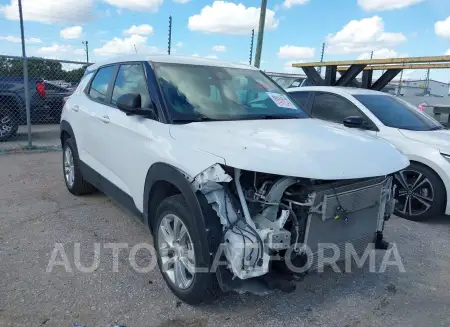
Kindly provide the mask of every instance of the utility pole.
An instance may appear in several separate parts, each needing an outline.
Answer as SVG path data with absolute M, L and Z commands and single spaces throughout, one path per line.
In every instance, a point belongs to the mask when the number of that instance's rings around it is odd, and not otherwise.
M 256 51 L 254 65 L 255 67 L 260 68 L 261 56 L 262 48 L 263 44 L 264 30 L 265 21 L 267 4 L 267 0 L 262 0 L 261 3 L 260 14 L 259 23 L 258 34 Z
M 86 58 L 86 62 L 89 63 L 89 54 L 88 45 L 88 41 L 86 40 L 87 41 L 82 41 L 82 42 L 85 46 Z
M 251 65 L 253 57 L 253 51 L 254 35 L 254 29 L 252 29 L 251 42 L 250 49 L 249 64 L 250 65 Z
M 22 6 L 22 1 L 18 0 L 19 14 L 20 21 L 21 37 L 22 49 L 23 65 L 24 87 L 25 99 L 26 115 L 28 134 L 28 147 L 31 148 L 32 146 L 31 125 L 30 104 L 29 90 L 28 79 L 28 60 L 26 56 L 25 44 L 24 29 L 23 19 Z
M 134 46 L 135 52 L 137 55 L 137 49 L 135 43 Z
M 429 90 L 430 73 L 430 69 L 427 69 L 426 81 L 425 86 L 425 94 L 430 93 L 432 93 Z
M 320 62 L 323 62 L 324 55 L 325 45 L 325 41 L 322 46 L 321 58 Z M 318 67 L 318 70 L 317 70 L 320 75 L 321 73 L 321 71 L 322 67 Z
M 372 50 L 370 58 L 372 61 L 373 57 L 373 54 L 374 52 Z
M 172 17 L 170 14 L 169 19 L 169 27 L 168 44 L 168 55 L 172 54 L 171 53 L 171 42 L 172 26 Z

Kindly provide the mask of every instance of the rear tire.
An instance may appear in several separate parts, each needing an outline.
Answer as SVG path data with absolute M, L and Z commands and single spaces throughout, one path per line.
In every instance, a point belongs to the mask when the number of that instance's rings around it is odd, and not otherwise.
M 210 271 L 211 264 L 208 259 L 206 263 L 204 258 L 209 258 L 211 254 L 215 254 L 218 249 L 212 249 L 209 243 L 203 245 L 201 240 L 206 239 L 208 240 L 220 238 L 220 235 L 211 235 L 211 232 L 218 233 L 217 226 L 205 226 L 203 220 L 192 215 L 183 195 L 177 194 L 164 199 L 160 204 L 155 215 L 154 241 L 157 257 L 159 267 L 164 279 L 171 290 L 177 297 L 188 304 L 195 305 L 204 302 L 208 302 L 215 298 L 220 291 L 215 272 Z M 174 221 L 174 219 L 179 219 L 186 229 L 193 246 L 193 250 L 189 250 L 192 259 L 190 263 L 194 262 L 194 266 L 198 269 L 192 274 L 188 273 L 189 283 L 185 283 L 182 288 L 176 283 L 176 279 L 170 271 L 170 264 L 168 264 L 168 256 L 166 255 L 172 247 L 167 241 L 167 230 L 173 227 L 167 228 L 165 224 L 168 221 Z M 213 219 L 204 219 L 208 220 L 208 224 L 220 224 L 220 222 Z M 207 267 L 207 271 L 199 271 L 200 267 Z M 174 222 L 173 230 L 176 231 Z M 173 264 L 175 272 L 175 264 Z M 185 263 L 182 267 L 186 267 Z
M 18 128 L 18 120 L 13 110 L 7 109 L 3 110 L 0 110 L 0 142 L 3 142 L 8 140 L 12 138 L 17 134 Z
M 447 198 L 445 186 L 440 178 L 431 168 L 416 162 L 412 162 L 410 166 L 395 175 L 394 181 L 398 189 L 398 198 L 395 210 L 396 215 L 409 220 L 416 221 L 424 221 L 443 214 L 444 212 Z
M 75 142 L 72 138 L 68 138 L 63 145 L 63 174 L 66 186 L 69 191 L 70 192 L 75 195 L 81 195 L 93 193 L 95 191 L 95 187 L 85 180 L 80 169 L 80 162 Z

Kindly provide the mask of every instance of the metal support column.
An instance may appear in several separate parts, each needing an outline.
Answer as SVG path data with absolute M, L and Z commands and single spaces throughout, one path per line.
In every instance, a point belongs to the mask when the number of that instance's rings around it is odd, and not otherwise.
M 326 85 L 324 80 L 316 70 L 314 67 L 309 67 L 311 66 L 307 67 L 302 67 L 302 68 L 306 75 L 308 79 L 310 79 L 314 86 L 315 85 L 320 86 L 324 86 Z
M 403 69 L 388 69 L 370 88 L 373 90 L 381 91 L 388 83 L 392 81 L 392 79 L 396 77 L 400 72 Z
M 368 89 L 372 86 L 373 74 L 373 70 L 364 70 L 363 72 L 362 79 L 362 83 L 361 87 L 363 88 Z
M 355 79 L 357 75 L 361 73 L 366 66 L 365 64 L 353 64 L 344 72 L 343 73 L 339 79 L 334 85 L 339 86 L 349 86 L 354 79 Z
M 336 81 L 337 66 L 328 66 L 326 67 L 325 78 L 325 85 L 330 86 L 331 86 L 335 85 Z

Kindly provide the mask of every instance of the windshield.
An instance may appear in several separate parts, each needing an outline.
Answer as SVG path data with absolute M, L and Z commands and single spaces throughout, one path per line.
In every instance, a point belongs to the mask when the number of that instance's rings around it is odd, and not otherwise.
M 431 117 L 424 113 L 423 113 L 407 102 L 396 97 L 387 95 L 369 95 L 355 95 L 354 97 L 372 112 L 383 124 L 387 126 L 401 129 L 422 131 L 442 129 L 444 128 L 441 124 Z
M 155 68 L 157 77 L 166 101 L 170 108 L 174 121 L 228 120 L 253 119 L 302 118 L 310 117 L 307 113 L 291 100 L 284 90 L 258 70 L 241 69 L 212 66 L 205 66 L 178 64 L 156 63 Z

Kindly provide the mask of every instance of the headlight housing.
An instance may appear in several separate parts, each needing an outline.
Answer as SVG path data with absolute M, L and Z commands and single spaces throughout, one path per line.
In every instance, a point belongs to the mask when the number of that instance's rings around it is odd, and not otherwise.
M 450 154 L 441 153 L 442 157 L 443 157 L 448 161 L 450 162 Z

